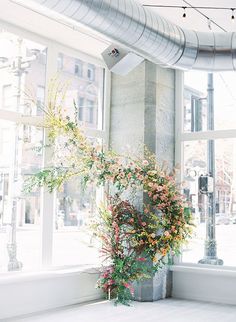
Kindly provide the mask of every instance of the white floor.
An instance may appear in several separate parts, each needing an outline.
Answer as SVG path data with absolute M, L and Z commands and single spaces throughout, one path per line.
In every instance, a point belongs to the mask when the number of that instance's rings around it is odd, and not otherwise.
M 34 315 L 18 319 L 5 319 L 4 322 L 70 322 L 236 322 L 236 306 L 214 304 L 172 299 L 168 299 L 155 302 L 147 303 L 133 302 L 131 307 L 122 306 L 120 305 L 116 307 L 110 302 L 104 301 L 68 307 L 38 315 Z

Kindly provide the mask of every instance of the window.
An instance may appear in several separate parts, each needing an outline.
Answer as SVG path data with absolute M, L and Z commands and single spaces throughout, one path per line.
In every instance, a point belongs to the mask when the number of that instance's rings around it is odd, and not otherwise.
M 90 264 L 99 264 L 98 248 L 88 226 L 88 222 L 95 212 L 95 204 L 100 194 L 96 187 L 91 186 L 84 192 L 78 179 L 64 185 L 63 189 L 55 195 L 36 191 L 26 194 L 22 192 L 22 184 L 25 179 L 43 167 L 50 166 L 42 149 L 46 134 L 41 126 L 45 97 L 48 92 L 46 85 L 46 74 L 48 80 L 54 78 L 57 71 L 62 86 L 68 85 L 63 104 L 63 109 L 67 115 L 75 117 L 74 108 L 74 101 L 77 105 L 78 118 L 86 129 L 86 134 L 94 140 L 102 144 L 105 134 L 103 130 L 104 86 L 104 69 L 98 65 L 90 63 L 90 58 L 81 60 L 80 53 L 75 57 L 60 52 L 60 47 L 55 43 L 49 42 L 48 46 L 54 49 L 48 52 L 47 46 L 6 31 L 0 30 L 0 56 L 7 53 L 8 57 L 0 65 L 0 83 L 0 226 L 0 273 L 7 271 L 10 261 L 9 253 L 14 256 L 15 248 L 17 263 L 23 265 L 22 270 L 27 271 L 38 270 L 44 265 L 63 266 L 67 265 Z M 83 67 L 85 71 L 92 66 L 93 75 L 83 75 Z M 57 62 L 57 66 L 47 66 L 47 60 Z M 9 42 L 9 49 L 3 46 L 2 40 Z M 23 54 L 19 57 L 18 53 L 19 47 Z M 17 73 L 17 68 L 21 68 L 21 73 Z M 42 38 L 42 43 L 48 42 Z
M 78 111 L 78 117 L 79 121 L 83 121 L 84 119 L 84 98 L 79 97 L 81 98 L 79 98 Z
M 78 76 L 78 77 L 82 77 L 83 75 L 83 63 L 80 61 L 76 61 L 75 64 L 74 70 L 74 74 Z
M 39 171 L 43 164 L 43 154 L 35 151 L 42 146 L 44 139 L 43 128 L 37 128 L 29 123 L 35 123 L 34 119 L 23 125 L 20 115 L 37 116 L 37 110 L 35 101 L 39 100 L 43 101 L 43 89 L 45 85 L 45 77 L 47 50 L 45 46 L 5 31 L 1 31 L 0 44 L 3 40 L 9 42 L 9 47 L 6 52 L 9 65 L 5 64 L 0 70 L 0 83 L 2 87 L 1 97 L 2 103 L 0 107 L 0 272 L 12 269 L 11 264 L 10 257 L 15 258 L 19 265 L 23 264 L 23 270 L 35 270 L 41 268 L 41 248 L 40 217 L 41 191 L 33 192 L 27 195 L 22 192 L 22 187 L 24 179 L 37 171 Z M 1 118 L 2 111 L 8 109 L 9 120 Z M 1 52 L 4 48 L 0 45 L 0 57 Z M 22 54 L 18 55 L 19 49 Z M 15 246 L 17 251 L 15 256 Z
M 87 110 L 88 108 L 87 122 L 93 124 L 94 120 L 95 120 L 94 113 L 95 112 L 94 105 L 94 101 L 90 100 L 87 100 Z
M 45 94 L 45 87 L 40 85 L 37 86 L 36 99 L 36 115 L 42 115 L 43 113 L 44 106 Z
M 87 72 L 87 76 L 90 81 L 94 81 L 95 79 L 95 66 L 90 64 L 88 66 Z
M 99 251 L 93 235 L 89 230 L 89 224 L 95 210 L 97 190 L 96 187 L 90 186 L 85 190 L 83 189 L 79 180 L 73 180 L 73 181 L 65 184 L 62 191 L 57 194 L 56 215 L 56 219 L 54 235 L 53 254 L 53 265 L 58 266 L 62 265 L 91 264 L 99 264 Z
M 204 72 L 185 72 L 183 122 L 182 126 L 183 130 L 180 143 L 183 154 L 182 166 L 183 172 L 182 177 L 184 184 L 184 192 L 191 203 L 192 207 L 192 211 L 196 227 L 194 236 L 187 248 L 183 250 L 182 261 L 192 263 L 203 263 L 210 264 L 218 263 L 230 266 L 236 266 L 236 254 L 235 250 L 236 242 L 236 150 L 236 106 L 234 96 L 234 84 L 236 80 L 234 73 L 220 73 L 208 74 Z M 214 193 L 205 194 L 201 189 L 200 176 L 214 176 Z
M 104 76 L 104 71 L 101 67 L 93 65 L 89 63 L 67 55 L 61 54 L 65 63 L 65 67 L 63 71 L 62 70 L 58 70 L 60 81 L 61 84 L 65 83 L 69 84 L 65 94 L 64 106 L 68 115 L 73 116 L 74 114 L 73 108 L 74 104 L 78 102 L 79 106 L 77 106 L 78 112 L 78 118 L 83 124 L 87 128 L 91 128 L 99 130 L 103 130 L 103 102 L 104 82 L 103 84 Z M 92 74 L 88 77 L 82 73 L 82 68 L 87 68 Z M 74 65 L 75 70 L 71 69 Z M 95 70 L 97 76 L 95 79 Z M 75 77 L 80 74 L 79 78 Z M 69 110 L 68 107 L 72 107 Z
M 0 201 L 0 224 L 1 228 L 0 239 L 0 271 L 5 271 L 9 262 L 7 248 L 7 244 L 11 244 L 15 237 L 17 241 L 17 260 L 23 263 L 25 270 L 32 269 L 38 269 L 40 266 L 40 192 L 36 192 L 25 195 L 22 191 L 22 185 L 25 178 L 41 168 L 42 164 L 42 155 L 35 155 L 33 148 L 37 143 L 42 145 L 43 133 L 42 129 L 37 129 L 37 134 L 30 142 L 22 140 L 24 131 L 24 126 L 8 121 L 0 121 L 0 132 L 5 132 L 6 138 L 3 133 L 2 141 L 6 143 L 1 151 L 0 160 Z M 16 220 L 16 226 L 12 223 Z M 35 128 L 30 131 L 36 131 Z

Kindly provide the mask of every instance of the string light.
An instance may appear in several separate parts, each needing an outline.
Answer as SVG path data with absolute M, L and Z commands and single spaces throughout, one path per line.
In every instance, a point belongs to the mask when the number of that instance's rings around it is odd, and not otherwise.
M 236 9 L 232 8 L 230 9 L 232 10 L 231 21 L 234 22 L 235 21 L 234 10 Z
M 160 8 L 179 8 L 184 10 L 182 17 L 185 18 L 187 17 L 186 13 L 186 9 L 191 9 L 195 10 L 200 14 L 207 19 L 208 23 L 208 27 L 211 31 L 212 27 L 212 23 L 223 31 L 226 32 L 228 31 L 222 27 L 213 20 L 208 17 L 204 12 L 200 11 L 200 9 L 209 10 L 230 10 L 231 12 L 231 21 L 234 22 L 236 18 L 235 19 L 234 11 L 236 10 L 236 6 L 235 8 L 226 7 L 222 7 L 202 6 L 194 6 L 189 3 L 186 0 L 182 0 L 188 5 L 184 7 L 176 5 L 169 5 L 149 4 L 143 4 L 143 7 Z
M 212 32 L 211 19 L 208 18 L 208 26 L 209 30 L 211 30 Z

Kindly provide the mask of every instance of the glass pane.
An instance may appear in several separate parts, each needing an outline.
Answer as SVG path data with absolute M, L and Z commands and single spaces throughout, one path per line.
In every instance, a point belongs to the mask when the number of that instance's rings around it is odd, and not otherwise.
M 208 74 L 205 72 L 190 71 L 185 73 L 185 78 L 184 83 L 185 87 L 184 94 L 184 131 L 187 132 L 203 131 L 207 130 L 207 88 Z M 214 129 L 217 130 L 236 129 L 236 97 L 234 93 L 235 90 L 234 85 L 236 81 L 236 76 L 234 72 L 226 72 L 222 73 L 213 73 L 214 115 Z
M 204 250 L 204 243 L 206 232 L 206 228 L 205 221 L 206 223 L 207 201 L 205 195 L 200 194 L 198 187 L 198 180 L 199 176 L 207 173 L 207 141 L 190 141 L 184 143 L 184 192 L 191 203 L 192 207 L 192 211 L 194 218 L 194 222 L 196 226 L 193 237 L 188 245 L 183 249 L 182 258 L 183 262 L 191 262 L 196 263 L 203 258 Z
M 236 266 L 236 139 L 215 140 L 216 160 L 216 229 L 217 249 L 218 257 L 223 259 L 225 265 L 230 266 Z
M 100 246 L 92 231 L 91 226 L 92 221 L 98 211 L 97 206 L 103 199 L 103 191 L 95 186 L 90 184 L 84 187 L 80 178 L 75 178 L 69 182 L 64 184 L 61 191 L 57 192 L 55 225 L 53 243 L 53 266 L 80 265 L 98 265 L 101 263 L 100 252 L 99 253 Z M 103 142 L 101 139 L 88 137 L 90 143 L 102 146 Z M 56 163 L 61 160 L 60 153 L 54 152 L 55 162 Z M 62 142 L 64 149 L 66 148 Z M 60 148 L 57 150 L 60 152 Z
M 10 33 L 3 29 L 0 29 L 0 109 L 19 112 L 26 115 L 42 115 L 42 110 L 44 101 L 45 89 L 45 83 L 46 61 L 47 51 L 45 46 L 28 40 L 14 34 Z
M 236 77 L 235 72 L 226 72 L 222 73 L 216 73 L 214 77 L 215 97 L 214 95 L 215 113 L 215 129 L 217 130 L 232 129 L 236 129 L 236 104 L 235 87 Z
M 79 179 L 76 179 L 68 183 L 64 184 L 63 189 L 57 196 L 56 214 L 54 238 L 53 265 L 57 266 L 76 265 L 90 265 L 92 264 L 99 265 L 99 246 L 95 240 L 90 227 L 92 217 L 95 215 L 96 209 L 96 201 L 98 197 L 97 187 L 89 186 L 85 191 Z
M 15 261 L 14 252 L 15 245 L 17 248 L 17 253 L 16 257 L 18 261 L 22 262 L 24 270 L 38 269 L 40 265 L 40 193 L 35 191 L 26 196 L 22 191 L 22 186 L 25 178 L 41 168 L 42 162 L 42 157 L 43 130 L 30 126 L 16 125 L 16 123 L 0 120 L 0 271 L 7 271 L 9 262 L 9 254 Z
M 77 118 L 83 126 L 96 129 L 103 129 L 103 113 L 104 69 L 100 67 L 67 55 L 60 53 L 58 56 L 58 66 L 59 80 L 62 85 L 67 84 L 64 105 L 66 114 L 74 117 L 74 103 L 77 107 Z
M 224 265 L 231 266 L 236 266 L 236 139 L 221 139 L 215 141 L 215 158 L 214 156 L 215 167 L 215 233 L 217 245 L 217 258 L 224 260 Z M 196 226 L 194 236 L 191 242 L 183 251 L 183 261 L 197 263 L 204 255 L 204 242 L 206 238 L 206 228 L 207 210 L 209 205 L 209 201 L 207 195 L 201 194 L 199 190 L 198 182 L 199 176 L 207 174 L 207 141 L 192 141 L 184 143 L 184 175 L 185 187 L 184 191 L 191 203 Z

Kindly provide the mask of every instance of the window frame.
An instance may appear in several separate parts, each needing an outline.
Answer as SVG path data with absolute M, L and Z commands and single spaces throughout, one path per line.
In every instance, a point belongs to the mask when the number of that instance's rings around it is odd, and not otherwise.
M 184 71 L 176 70 L 175 73 L 175 164 L 179 166 L 180 170 L 177 179 L 179 182 L 183 182 L 184 170 L 184 142 L 189 141 L 195 141 L 204 140 L 204 141 L 220 139 L 236 139 L 236 129 L 216 130 L 210 130 L 190 132 L 184 132 L 184 76 Z M 174 258 L 174 264 L 186 265 L 190 267 L 192 266 L 201 268 L 204 266 L 201 264 L 191 263 L 182 261 L 182 255 Z M 222 266 L 221 269 L 223 270 L 228 268 L 228 266 Z M 230 268 L 236 270 L 236 266 L 230 266 Z
M 99 66 L 104 69 L 103 82 L 103 115 L 100 115 L 103 126 L 102 130 L 86 128 L 85 130 L 85 134 L 90 137 L 98 138 L 103 140 L 105 146 L 108 146 L 109 142 L 110 116 L 110 101 L 111 79 L 111 74 L 103 61 L 84 52 L 82 47 L 80 51 L 67 46 L 60 43 L 38 35 L 30 31 L 21 28 L 0 20 L 0 26 L 9 32 L 39 43 L 43 45 L 47 48 L 47 53 L 45 79 L 45 101 L 48 101 L 48 92 L 47 90 L 51 80 L 54 78 L 57 73 L 58 63 L 57 58 L 60 53 L 76 58 L 80 61 L 85 61 L 90 64 Z M 40 209 L 41 223 L 41 268 L 45 269 L 46 268 L 52 267 L 53 247 L 54 220 L 55 216 L 55 202 L 56 194 L 47 192 L 43 187 L 41 190 L 41 205 Z M 0 107 L 0 119 L 11 121 L 17 124 L 36 126 L 40 126 L 43 120 L 43 116 L 25 116 L 18 112 L 5 110 Z M 52 151 L 50 148 L 46 148 L 44 152 L 43 161 L 43 167 L 47 167 L 51 159 Z M 44 130 L 44 141 L 47 145 L 48 139 L 47 130 Z M 0 276 L 5 273 L 0 272 Z M 49 211 L 52 215 L 48 216 Z

